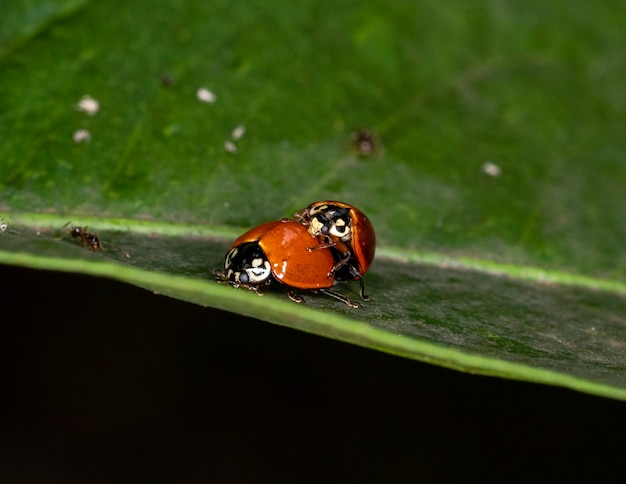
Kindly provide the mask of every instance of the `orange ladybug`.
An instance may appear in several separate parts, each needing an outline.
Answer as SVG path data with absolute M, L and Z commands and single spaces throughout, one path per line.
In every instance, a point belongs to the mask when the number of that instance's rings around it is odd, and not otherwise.
M 283 219 L 278 221 L 264 223 L 248 231 L 236 239 L 225 257 L 224 270 L 214 272 L 219 282 L 228 283 L 236 287 L 242 287 L 262 294 L 262 288 L 276 282 L 286 286 L 290 298 L 297 302 L 303 302 L 303 298 L 294 293 L 293 289 L 317 291 L 335 298 L 354 308 L 360 307 L 359 303 L 352 301 L 346 297 L 329 289 L 337 282 L 331 273 L 336 261 L 329 248 L 321 246 L 318 240 L 312 236 L 304 225 L 291 219 Z
M 329 274 L 339 281 L 360 280 L 360 295 L 366 302 L 370 298 L 364 294 L 364 283 L 363 276 L 371 265 L 375 255 L 376 237 L 372 224 L 364 213 L 357 208 L 344 202 L 334 201 L 321 201 L 313 203 L 295 214 L 294 220 L 303 224 L 307 229 L 309 233 L 320 240 L 321 244 L 313 249 L 330 248 L 336 260 Z

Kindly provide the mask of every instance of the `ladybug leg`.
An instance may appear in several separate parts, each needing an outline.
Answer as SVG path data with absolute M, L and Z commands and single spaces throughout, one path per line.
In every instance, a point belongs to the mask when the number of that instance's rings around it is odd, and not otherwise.
M 366 302 L 370 300 L 369 296 L 364 293 L 365 290 L 364 285 L 364 280 L 361 276 L 360 283 L 360 297 Z
M 357 309 L 363 307 L 360 303 L 353 301 L 341 294 L 328 289 L 319 289 L 319 292 L 339 300 L 351 307 Z
M 262 288 L 267 285 L 267 283 L 259 286 L 257 285 L 247 284 L 231 280 L 229 275 L 218 269 L 214 269 L 213 273 L 216 277 L 216 282 L 221 283 L 229 284 L 236 288 L 243 288 L 252 291 L 256 292 L 260 296 L 264 295 Z
M 297 303 L 301 303 L 304 302 L 304 298 L 296 294 L 291 290 L 288 290 L 288 297 L 292 300 Z
M 257 295 L 262 296 L 266 293 L 262 290 L 262 286 L 257 286 L 249 284 L 239 283 L 234 283 L 231 281 L 229 281 L 234 287 L 239 288 L 243 288 L 256 293 Z
M 334 247 L 337 243 L 333 241 L 329 241 L 329 242 L 318 244 L 317 246 L 311 247 L 307 247 L 307 251 L 311 252 L 318 249 L 323 249 L 330 248 Z
M 366 302 L 370 300 L 369 296 L 365 294 L 364 278 L 363 277 L 357 269 L 352 265 L 350 267 L 350 273 L 354 280 L 359 280 L 360 286 L 360 297 Z
M 328 277 L 333 277 L 336 272 L 337 271 L 347 263 L 350 259 L 350 252 L 346 252 L 348 253 L 343 254 L 341 259 L 336 263 L 328 274 Z

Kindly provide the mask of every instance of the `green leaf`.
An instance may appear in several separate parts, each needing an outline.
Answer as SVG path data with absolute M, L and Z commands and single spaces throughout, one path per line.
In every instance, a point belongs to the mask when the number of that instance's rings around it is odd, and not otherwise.
M 624 126 L 623 52 L 626 45 L 621 2 L 591 7 L 585 2 L 471 3 L 353 1 L 249 2 L 236 8 L 229 2 L 177 2 L 140 0 L 130 3 L 113 2 L 23 2 L 8 6 L 0 22 L 0 210 L 10 225 L 0 236 L 0 262 L 112 277 L 192 302 L 225 309 L 334 338 L 457 369 L 564 386 L 616 398 L 626 398 L 626 305 L 626 257 L 621 246 L 626 234 L 623 188 L 626 178 Z M 357 312 L 318 295 L 305 295 L 306 305 L 296 305 L 279 292 L 263 297 L 213 283 L 211 271 L 220 266 L 231 241 L 246 229 L 265 221 L 289 216 L 313 200 L 338 199 L 352 203 L 368 214 L 378 232 L 378 256 L 366 280 L 373 301 Z M 92 254 L 60 228 L 69 220 L 100 235 L 105 251 Z M 359 127 L 374 131 L 381 142 L 372 156 L 359 155 L 350 138 Z M 86 94 L 98 101 L 99 111 L 92 115 L 75 108 Z M 77 131 L 89 130 L 90 142 L 73 142 Z M 214 94 L 214 103 L 198 100 L 199 88 Z M 355 298 L 357 284 L 344 284 L 339 290 Z M 242 137 L 232 136 L 238 126 L 246 127 Z
M 9 6 L 3 7 L 3 17 L 0 21 L 0 59 L 9 54 L 12 50 L 17 48 L 43 30 L 52 23 L 70 16 L 82 8 L 90 0 L 49 0 L 45 1 L 31 0 L 16 0 Z

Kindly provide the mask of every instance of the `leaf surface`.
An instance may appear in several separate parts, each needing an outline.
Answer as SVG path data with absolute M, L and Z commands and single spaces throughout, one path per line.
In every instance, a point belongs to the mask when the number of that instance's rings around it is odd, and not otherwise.
M 0 211 L 9 225 L 0 236 L 0 259 L 3 263 L 105 275 L 184 299 L 453 368 L 570 387 L 624 399 L 626 256 L 621 245 L 626 236 L 626 205 L 623 201 L 626 97 L 623 91 L 625 39 L 622 2 L 591 7 L 586 2 L 464 3 L 355 1 L 249 2 L 136 1 L 132 2 L 13 2 L 0 21 Z M 236 236 L 256 224 L 289 216 L 314 200 L 341 199 L 365 211 L 378 231 L 378 257 L 366 280 L 373 301 L 358 312 L 317 295 L 305 295 L 307 305 L 295 305 L 279 292 L 262 298 L 213 283 L 211 274 Z M 60 229 L 68 220 L 101 235 L 106 251 L 92 255 Z M 361 127 L 376 134 L 376 147 L 370 156 L 358 152 L 352 136 Z M 99 110 L 92 115 L 76 107 L 86 94 L 98 102 Z M 354 284 L 339 289 L 356 298 Z M 79 130 L 90 133 L 80 143 Z

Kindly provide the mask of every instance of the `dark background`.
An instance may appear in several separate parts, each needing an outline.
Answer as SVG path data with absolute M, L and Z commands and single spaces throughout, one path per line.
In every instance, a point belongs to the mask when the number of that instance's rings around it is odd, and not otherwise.
M 0 483 L 155 482 L 456 482 L 477 478 L 511 482 L 543 482 L 568 481 L 621 482 L 626 476 L 626 404 L 557 388 L 465 374 L 427 365 L 227 313 L 174 300 L 114 281 L 0 266 L 3 288 L 0 339 Z

